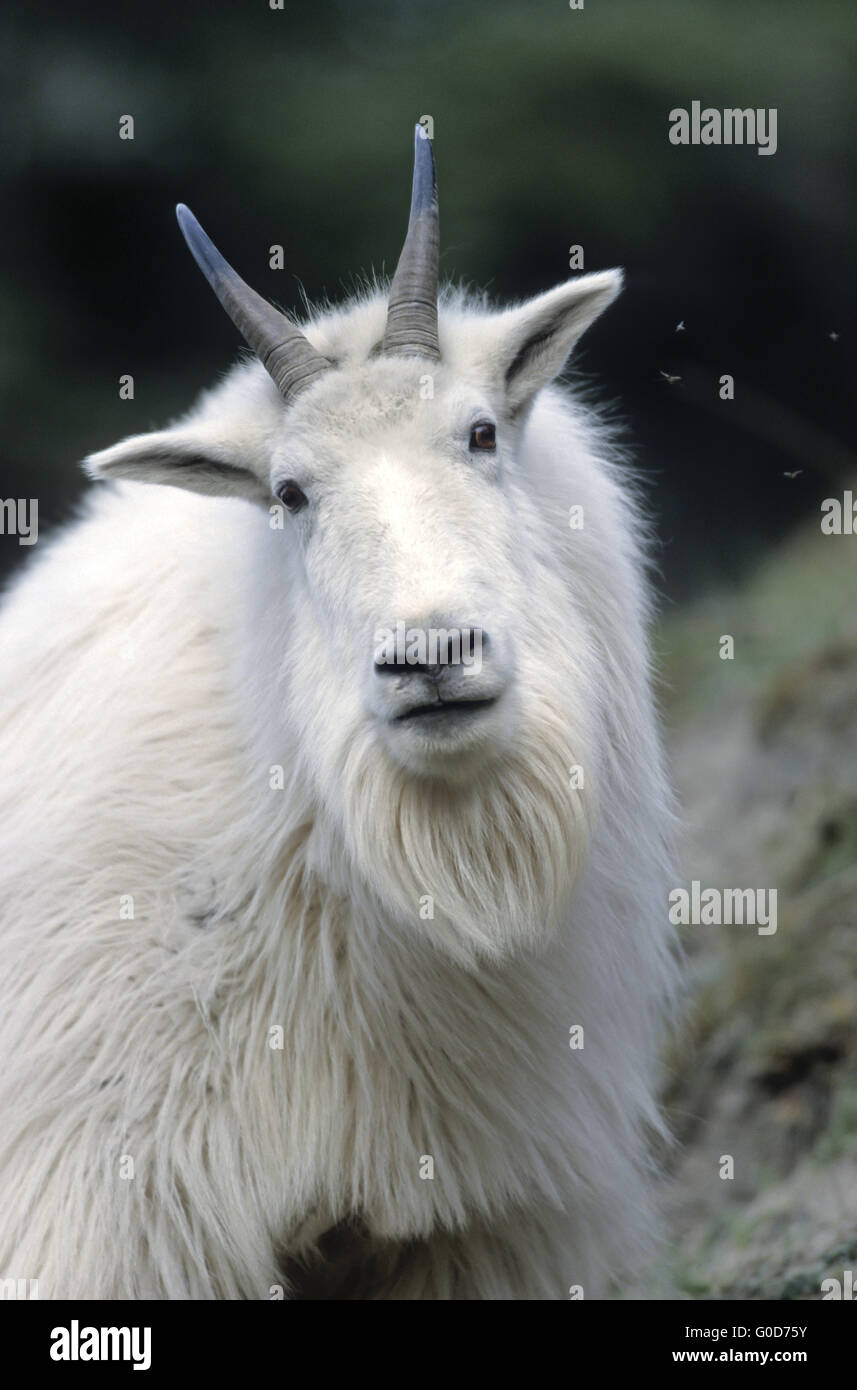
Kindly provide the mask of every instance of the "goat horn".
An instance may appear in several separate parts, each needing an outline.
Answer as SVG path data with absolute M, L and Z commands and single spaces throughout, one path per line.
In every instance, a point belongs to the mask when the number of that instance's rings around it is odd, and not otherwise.
M 248 286 L 220 254 L 189 209 L 183 204 L 178 204 L 176 213 L 180 228 L 191 253 L 225 311 L 272 378 L 284 399 L 288 402 L 332 366 L 331 362 L 315 350 L 301 331 L 283 314 Z
M 412 198 L 408 230 L 390 290 L 385 332 L 381 347 L 382 352 L 423 356 L 439 360 L 437 296 L 439 255 L 439 223 L 437 189 L 431 141 L 418 124 L 415 130 L 415 151 Z

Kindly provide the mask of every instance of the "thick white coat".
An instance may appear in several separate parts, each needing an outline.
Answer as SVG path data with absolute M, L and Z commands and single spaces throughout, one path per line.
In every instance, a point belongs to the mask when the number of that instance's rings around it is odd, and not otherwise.
M 441 364 L 371 357 L 385 320 L 381 294 L 311 322 L 306 335 L 341 364 L 286 411 L 259 363 L 241 364 L 172 434 L 177 449 L 239 461 L 261 479 L 259 497 L 214 496 L 120 479 L 94 488 L 77 522 L 37 549 L 0 613 L 0 952 L 4 992 L 0 1024 L 0 1277 L 38 1278 L 41 1298 L 265 1298 L 305 1286 L 323 1296 L 564 1299 L 577 1284 L 592 1298 L 646 1250 L 653 1231 L 649 1137 L 660 1125 L 655 1097 L 661 1020 L 674 988 L 665 912 L 670 810 L 648 673 L 645 527 L 625 471 L 589 411 L 548 381 L 585 324 L 576 323 L 526 387 L 533 398 L 514 420 L 497 384 L 530 306 L 500 314 L 451 296 L 440 307 Z M 390 742 L 368 705 L 371 627 L 388 617 L 463 610 L 469 603 L 497 636 L 509 681 L 502 720 L 460 754 Z M 268 515 L 264 475 L 315 466 L 316 520 Z M 445 442 L 475 405 L 497 417 L 501 456 L 488 468 Z M 166 433 L 95 456 L 93 473 L 132 457 L 171 482 Z M 616 292 L 610 277 L 585 277 L 595 301 L 589 318 Z M 583 506 L 583 530 L 568 525 L 573 505 Z

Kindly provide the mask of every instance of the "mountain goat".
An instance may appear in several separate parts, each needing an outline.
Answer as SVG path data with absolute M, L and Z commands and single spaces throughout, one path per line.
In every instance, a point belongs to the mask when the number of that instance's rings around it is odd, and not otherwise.
M 607 433 L 588 410 L 553 383 L 578 337 L 620 290 L 619 272 L 587 274 L 506 311 L 438 286 L 438 214 L 432 147 L 418 126 L 410 226 L 388 295 L 373 289 L 299 327 L 241 282 L 184 206 L 177 213 L 190 250 L 253 353 L 175 426 L 128 439 L 87 459 L 93 488 L 81 517 L 44 547 L 12 587 L 1 614 L 0 940 L 4 997 L 0 1022 L 0 1277 L 38 1278 L 41 1298 L 198 1298 L 559 1299 L 604 1296 L 610 1279 L 648 1251 L 653 1234 L 650 1141 L 660 1125 L 656 1096 L 658 1035 L 674 982 L 665 911 L 671 812 L 648 673 L 645 524 Z

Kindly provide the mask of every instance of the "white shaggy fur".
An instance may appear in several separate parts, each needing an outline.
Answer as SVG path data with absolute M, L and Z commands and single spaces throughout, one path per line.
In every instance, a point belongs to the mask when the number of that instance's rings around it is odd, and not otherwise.
M 306 336 L 339 364 L 287 408 L 258 363 L 243 363 L 180 425 L 94 456 L 91 472 L 120 478 L 93 491 L 81 519 L 43 548 L 13 588 L 0 615 L 0 953 L 4 991 L 0 1019 L 0 1277 L 38 1278 L 41 1298 L 268 1298 L 281 1285 L 286 1296 L 562 1300 L 576 1284 L 591 1298 L 646 1250 L 652 1231 L 648 1137 L 660 1125 L 654 1097 L 659 1024 L 673 987 L 664 907 L 670 810 L 648 678 L 643 526 L 625 476 L 587 410 L 549 383 L 580 332 L 617 290 L 617 276 L 585 277 L 505 314 L 447 295 L 440 307 L 441 364 L 370 355 L 384 328 L 385 297 L 376 293 L 309 323 Z M 440 613 L 481 621 L 493 637 L 506 693 L 476 731 L 433 744 L 389 722 L 373 691 L 372 632 L 380 623 Z M 312 505 L 273 528 L 271 486 L 295 477 Z M 469 458 L 465 441 L 474 413 L 497 419 L 498 456 Z M 584 505 L 584 529 L 569 528 L 571 505 Z M 583 766 L 585 788 L 570 787 L 570 765 Z M 583 1025 L 584 1049 L 568 1046 L 572 1026 Z

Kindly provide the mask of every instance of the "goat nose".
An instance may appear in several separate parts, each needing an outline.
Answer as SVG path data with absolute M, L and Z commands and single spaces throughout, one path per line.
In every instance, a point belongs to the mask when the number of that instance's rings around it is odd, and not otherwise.
M 380 629 L 376 634 L 374 661 L 375 673 L 379 676 L 418 676 L 438 684 L 460 666 L 479 669 L 490 644 L 488 635 L 481 626 L 474 624 L 457 624 L 449 622 L 429 624 L 407 624 L 399 621 L 393 629 Z

